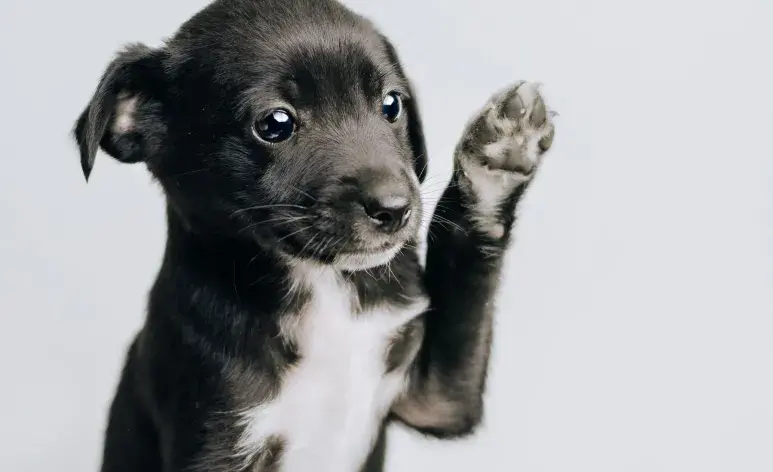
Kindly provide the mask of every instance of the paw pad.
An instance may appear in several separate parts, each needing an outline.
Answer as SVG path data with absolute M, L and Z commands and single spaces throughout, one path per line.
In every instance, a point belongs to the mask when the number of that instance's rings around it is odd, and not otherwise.
M 476 163 L 490 168 L 529 176 L 535 171 L 541 157 L 551 147 L 554 130 L 552 119 L 555 114 L 549 110 L 540 92 L 540 84 L 522 81 L 494 96 L 468 129 L 462 148 L 460 158 L 469 160 L 468 164 Z

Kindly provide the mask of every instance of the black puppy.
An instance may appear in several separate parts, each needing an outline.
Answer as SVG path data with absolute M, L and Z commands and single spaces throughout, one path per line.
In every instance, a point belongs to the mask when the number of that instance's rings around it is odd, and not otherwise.
M 370 23 L 331 0 L 218 0 L 190 19 L 163 48 L 128 47 L 112 62 L 74 130 L 87 179 L 99 147 L 121 162 L 144 162 L 167 194 L 168 241 L 162 266 L 150 295 L 147 322 L 132 344 L 110 413 L 102 472 L 253 471 L 377 471 L 383 468 L 386 425 L 394 419 L 433 437 L 456 437 L 471 433 L 480 420 L 492 325 L 492 304 L 517 205 L 553 138 L 553 124 L 535 85 L 523 82 L 495 96 L 470 123 L 457 149 L 453 176 L 434 215 L 425 269 L 415 251 L 422 213 L 419 185 L 426 173 L 426 153 L 416 101 L 393 47 Z

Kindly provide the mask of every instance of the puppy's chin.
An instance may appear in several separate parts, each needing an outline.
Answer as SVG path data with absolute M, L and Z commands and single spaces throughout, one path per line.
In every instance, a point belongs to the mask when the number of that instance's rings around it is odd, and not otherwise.
M 385 265 L 392 261 L 402 248 L 403 244 L 398 244 L 391 248 L 376 252 L 370 252 L 343 254 L 336 256 L 332 263 L 333 267 L 339 270 L 350 272 L 366 270 Z

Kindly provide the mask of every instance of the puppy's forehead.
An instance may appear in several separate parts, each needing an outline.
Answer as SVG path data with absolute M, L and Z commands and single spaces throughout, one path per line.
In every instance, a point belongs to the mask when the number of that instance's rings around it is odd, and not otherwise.
M 349 11 L 336 2 L 325 0 L 285 2 L 270 0 L 232 0 L 217 2 L 184 25 L 170 44 L 180 63 L 177 69 L 192 73 L 210 73 L 215 83 L 228 87 L 240 96 L 240 113 L 269 108 L 277 102 L 288 101 L 311 103 L 329 100 L 345 100 L 357 97 L 382 94 L 384 87 L 404 92 L 407 86 L 394 57 L 390 55 L 383 38 L 368 21 Z
M 303 35 L 290 37 L 276 49 L 245 68 L 243 79 L 243 96 L 246 101 L 260 108 L 269 100 L 287 101 L 298 107 L 324 105 L 335 100 L 337 107 L 356 106 L 359 101 L 381 97 L 386 89 L 395 89 L 402 92 L 407 88 L 403 78 L 387 55 L 384 44 L 372 41 L 374 37 L 359 33 L 343 34 L 339 31 L 307 31 Z

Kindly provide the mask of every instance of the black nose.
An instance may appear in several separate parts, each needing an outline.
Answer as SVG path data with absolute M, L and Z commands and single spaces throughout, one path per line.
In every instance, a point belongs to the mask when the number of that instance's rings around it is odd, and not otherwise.
M 382 230 L 388 233 L 394 233 L 405 227 L 410 219 L 411 214 L 410 203 L 407 197 L 399 196 L 387 196 L 385 197 L 369 199 L 364 205 L 366 213 L 373 222 Z

